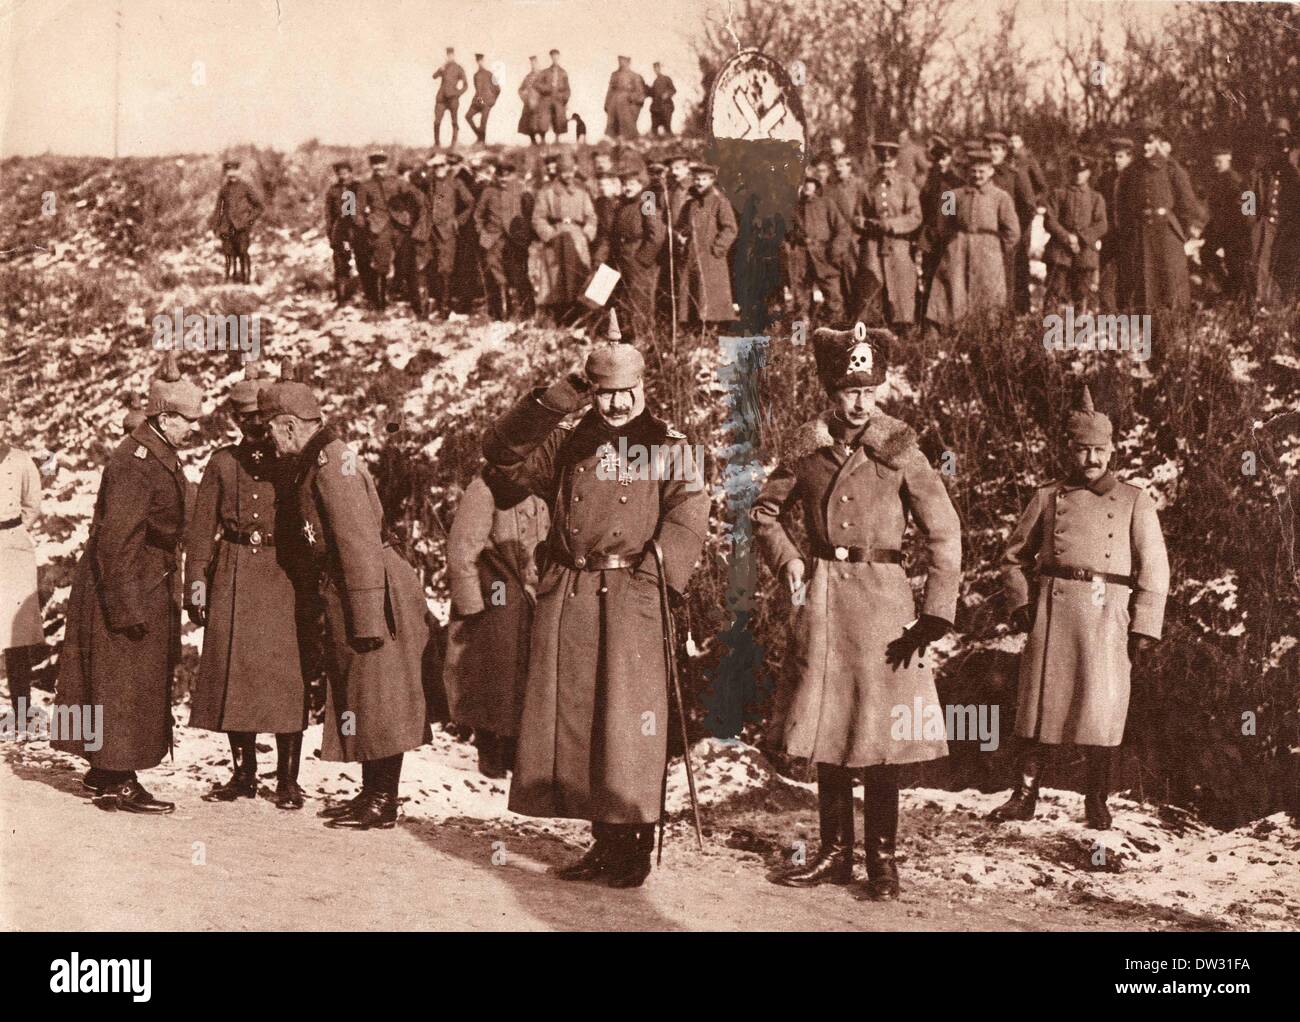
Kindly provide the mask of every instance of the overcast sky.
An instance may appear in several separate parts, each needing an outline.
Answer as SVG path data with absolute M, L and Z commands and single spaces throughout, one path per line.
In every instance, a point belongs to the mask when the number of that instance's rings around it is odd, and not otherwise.
M 574 89 L 570 110 L 582 114 L 593 137 L 604 132 L 603 97 L 618 52 L 632 56 L 633 67 L 649 78 L 653 60 L 660 60 L 678 85 L 678 111 L 699 97 L 699 74 L 690 46 L 707 9 L 726 10 L 722 0 L 122 0 L 120 153 L 134 155 L 221 151 L 224 146 L 249 142 L 289 149 L 308 139 L 359 146 L 374 143 L 430 144 L 434 82 L 430 76 L 450 44 L 468 73 L 473 73 L 473 52 L 484 51 L 488 65 L 503 63 L 503 94 L 489 121 L 489 142 L 520 141 L 515 129 L 520 109 L 517 88 L 532 53 L 545 65 L 547 49 L 558 48 Z M 112 155 L 117 0 L 0 0 L 0 154 L 64 153 Z M 1032 36 L 1046 44 L 1062 13 L 1058 4 L 1027 0 L 1021 15 Z M 473 136 L 462 124 L 462 142 Z

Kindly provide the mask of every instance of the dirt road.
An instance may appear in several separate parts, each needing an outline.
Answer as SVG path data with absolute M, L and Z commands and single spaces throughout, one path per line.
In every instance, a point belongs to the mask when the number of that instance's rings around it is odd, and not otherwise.
M 855 889 L 790 890 L 767 883 L 762 856 L 726 847 L 715 832 L 708 853 L 700 857 L 678 836 L 665 854 L 664 865 L 641 890 L 622 891 L 555 880 L 544 869 L 575 854 L 573 846 L 556 837 L 516 832 L 496 821 L 454 819 L 438 822 L 409 817 L 394 831 L 358 833 L 327 830 L 311 811 L 280 813 L 265 799 L 227 805 L 202 803 L 191 786 L 145 778 L 158 796 L 179 802 L 175 815 L 148 818 L 100 809 L 80 795 L 80 773 L 67 764 L 40 763 L 10 746 L 0 767 L 0 925 L 6 929 L 355 930 L 798 930 L 1101 929 L 1204 928 L 1204 920 L 1132 906 L 1038 901 L 904 873 L 907 889 L 900 903 L 882 905 L 860 900 Z

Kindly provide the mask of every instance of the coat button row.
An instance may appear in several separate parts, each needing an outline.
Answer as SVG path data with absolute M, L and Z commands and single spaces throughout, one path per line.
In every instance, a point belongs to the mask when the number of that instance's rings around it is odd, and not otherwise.
M 625 504 L 628 502 L 628 498 L 625 494 L 619 497 L 619 502 Z

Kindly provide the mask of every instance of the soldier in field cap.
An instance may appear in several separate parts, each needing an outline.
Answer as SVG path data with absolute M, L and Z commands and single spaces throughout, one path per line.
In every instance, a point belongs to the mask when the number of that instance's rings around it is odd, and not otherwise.
M 420 666 L 429 637 L 423 587 L 413 569 L 382 539 L 383 511 L 374 483 L 362 459 L 325 424 L 316 396 L 305 382 L 281 379 L 258 392 L 258 407 L 278 456 L 291 459 L 295 492 L 283 513 L 305 542 L 304 562 L 296 569 L 315 582 L 324 607 L 324 633 L 319 637 L 327 690 L 321 757 L 325 761 L 362 762 L 362 790 L 353 800 L 321 811 L 332 828 L 392 828 L 397 820 L 398 792 L 403 754 L 423 744 L 429 736 Z
M 1048 269 L 1045 304 L 1048 309 L 1066 303 L 1082 311 L 1093 297 L 1093 284 L 1099 264 L 1101 241 L 1107 230 L 1107 211 L 1104 198 L 1089 186 L 1091 167 L 1080 153 L 1068 156 L 1067 169 L 1071 181 L 1069 185 L 1053 190 L 1047 195 L 1044 225 L 1050 237 L 1045 254 Z
M 1021 658 L 1016 732 L 1021 741 L 1020 778 L 1011 797 L 988 817 L 993 821 L 1030 819 L 1034 812 L 1042 770 L 1050 747 L 1066 744 L 1086 746 L 1088 761 L 1085 815 L 1090 828 L 1107 829 L 1112 819 L 1105 803 L 1110 789 L 1111 753 L 1123 738 L 1130 693 L 1131 661 L 1160 637 L 1170 572 L 1155 502 L 1140 488 L 1118 480 L 1109 466 L 1114 450 L 1110 418 L 1097 411 L 1085 386 L 1079 408 L 1070 413 L 1066 426 L 1069 471 L 1065 477 L 1038 488 L 1008 541 L 1002 567 L 1015 630 L 1030 633 Z
M 258 794 L 256 734 L 275 733 L 277 749 L 276 807 L 287 810 L 302 808 L 304 795 L 297 781 L 307 702 L 295 613 L 298 603 L 289 567 L 301 554 L 300 536 L 278 519 L 283 502 L 289 495 L 288 463 L 276 457 L 258 410 L 258 395 L 269 383 L 252 362 L 230 392 L 229 413 L 242 435 L 239 442 L 218 448 L 206 465 L 187 532 L 185 606 L 193 623 L 204 628 L 203 648 L 191 702 L 189 726 L 227 733 L 232 755 L 232 777 L 203 796 L 207 802 L 254 798 Z
M 851 883 L 855 826 L 852 790 L 856 773 L 864 773 L 868 895 L 875 900 L 897 898 L 899 888 L 895 851 L 899 801 L 898 765 L 947 756 L 946 732 L 915 721 L 904 739 L 893 737 L 897 707 L 926 707 L 922 720 L 943 716 L 925 649 L 952 629 L 960 581 L 961 525 L 941 478 L 926 459 L 910 426 L 877 409 L 890 331 L 856 329 L 815 331 L 813 344 L 818 376 L 830 399 L 832 408 L 801 428 L 783 448 L 779 468 L 766 480 L 751 513 L 755 536 L 765 561 L 780 580 L 781 598 L 792 601 L 794 691 L 784 718 L 785 753 L 817 764 L 820 844 L 816 858 L 774 878 L 779 883 L 795 887 Z M 917 617 L 912 589 L 902 565 L 903 536 L 909 519 L 918 526 L 930 556 L 924 598 Z M 785 519 L 800 516 L 809 540 L 807 553 L 797 546 Z
M 502 475 L 550 504 L 550 533 L 539 559 L 539 580 L 528 677 L 509 804 L 512 811 L 531 816 L 592 820 L 594 844 L 580 860 L 557 873 L 568 880 L 601 880 L 615 887 L 638 887 L 648 875 L 667 757 L 668 701 L 660 579 L 651 541 L 662 547 L 666 589 L 681 597 L 698 565 L 707 526 L 709 498 L 688 440 L 646 409 L 643 356 L 630 344 L 602 344 L 592 351 L 583 370 L 530 393 L 490 427 L 484 440 L 484 456 Z M 676 471 L 646 472 L 637 452 Z M 584 413 L 576 425 L 564 421 L 576 412 Z
M 162 368 L 150 384 L 144 422 L 117 446 L 104 469 L 86 546 L 78 562 L 69 597 L 65 638 L 54 705 L 62 714 L 80 714 L 83 707 L 103 706 L 102 729 L 95 742 L 69 734 L 51 746 L 87 758 L 91 767 L 84 781 L 86 789 L 122 811 L 150 814 L 171 812 L 175 805 L 155 799 L 139 782 L 135 772 L 159 764 L 169 749 L 172 735 L 171 692 L 173 673 L 180 654 L 179 545 L 186 516 L 187 483 L 178 455 L 202 415 L 202 392 L 181 377 L 174 351 L 168 351 Z
M 225 262 L 225 280 L 246 283 L 251 281 L 249 243 L 252 227 L 265 210 L 262 201 L 252 187 L 239 176 L 240 162 L 236 160 L 223 161 L 224 179 L 218 194 L 216 206 L 211 218 L 211 226 L 221 240 Z

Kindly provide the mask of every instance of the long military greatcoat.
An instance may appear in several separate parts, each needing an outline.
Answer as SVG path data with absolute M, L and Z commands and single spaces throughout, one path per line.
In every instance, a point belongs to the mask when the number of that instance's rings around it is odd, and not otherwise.
M 656 204 L 652 213 L 645 213 L 647 192 L 635 198 L 623 199 L 614 216 L 610 241 L 613 266 L 621 275 L 620 302 L 636 337 L 647 337 L 653 331 L 656 291 L 658 282 L 660 260 L 667 232 L 666 223 Z
M 606 134 L 613 138 L 635 138 L 638 134 L 637 122 L 647 94 L 647 86 L 642 76 L 633 70 L 620 68 L 611 74 L 604 105 L 607 116 Z
M 218 235 L 224 238 L 236 232 L 249 230 L 263 212 L 263 203 L 251 186 L 242 180 L 224 182 L 219 190 L 216 205 L 212 217 L 212 225 Z
M 703 194 L 691 193 L 676 220 L 676 230 L 686 236 L 686 243 L 676 260 L 678 321 L 725 322 L 735 318 L 730 273 L 730 250 L 738 235 L 737 221 L 729 200 L 713 187 Z
M 1021 660 L 1016 734 L 1046 743 L 1116 746 L 1122 742 L 1130 695 L 1129 632 L 1160 638 L 1169 577 L 1169 566 L 1155 504 L 1144 491 L 1107 474 L 1092 485 L 1056 481 L 1037 490 L 1010 537 L 1003 562 L 1004 581 L 1012 609 L 1033 604 L 1034 620 Z M 1062 566 L 1131 577 L 1133 585 L 1039 575 L 1048 566 Z
M 447 557 L 453 616 L 449 628 L 444 680 L 453 721 L 508 737 L 518 735 L 528 672 L 530 641 L 538 578 L 535 553 L 549 531 L 549 512 L 545 502 L 536 495 L 502 492 L 499 503 L 481 474 L 470 483 L 462 497 L 448 537 Z
M 940 325 L 954 324 L 973 312 L 999 308 L 1007 303 L 1007 279 L 1003 252 L 1013 250 L 1021 235 L 1012 197 L 991 183 L 987 183 L 981 188 L 971 185 L 959 187 L 955 194 L 956 215 L 941 218 L 944 231 L 943 252 L 927 299 L 926 318 Z
M 611 823 L 654 823 L 659 817 L 661 786 L 666 763 L 668 715 L 667 679 L 658 575 L 648 542 L 657 538 L 663 550 L 667 586 L 683 593 L 701 554 L 710 501 L 687 440 L 646 411 L 624 429 L 630 453 L 636 443 L 664 453 L 673 479 L 628 478 L 617 461 L 617 438 L 591 409 L 574 429 L 560 425 L 564 416 L 542 405 L 538 389 L 490 428 L 483 448 L 488 460 L 515 482 L 548 501 L 552 514 L 545 564 L 541 565 L 528 682 L 509 803 L 510 810 L 530 816 L 578 818 Z M 634 567 L 587 571 L 588 559 L 609 556 L 633 558 Z
M 288 570 L 302 538 L 298 530 L 277 516 L 277 501 L 292 499 L 286 476 L 291 466 L 277 460 L 269 445 L 247 441 L 217 449 L 206 466 L 187 533 L 184 600 L 207 610 L 203 649 L 192 699 L 189 726 L 217 731 L 290 733 L 303 730 L 306 723 L 306 697 L 296 623 L 297 597 Z
M 1203 216 L 1188 174 L 1178 163 L 1163 157 L 1136 160 L 1121 174 L 1117 185 L 1118 225 L 1127 235 L 1122 246 L 1127 263 L 1120 272 L 1128 277 L 1133 301 L 1137 308 L 1150 311 L 1158 308 L 1183 308 L 1190 304 L 1190 284 L 1184 244 L 1192 237 L 1191 230 L 1204 224 Z
M 321 759 L 356 762 L 385 758 L 421 746 L 429 737 L 421 667 L 429 637 L 428 614 L 421 583 L 414 570 L 381 537 L 383 510 L 372 479 L 362 459 L 325 427 L 312 437 L 298 457 L 296 483 L 296 522 L 309 546 L 324 605 L 325 631 L 323 638 L 327 696 Z M 383 638 L 380 649 L 359 653 L 351 643 L 358 638 Z
M 906 324 L 913 322 L 916 302 L 917 274 L 910 248 L 910 238 L 922 224 L 919 192 L 911 180 L 894 171 L 881 171 L 870 184 L 862 189 L 856 213 L 872 226 L 864 230 L 860 246 L 859 280 L 864 293 L 872 289 L 867 281 L 874 281 L 874 288 L 883 288 L 888 299 L 892 322 Z
M 1072 267 L 1076 269 L 1097 269 L 1100 264 L 1100 241 L 1107 231 L 1107 213 L 1105 201 L 1102 195 L 1087 185 L 1072 184 L 1052 191 L 1047 198 L 1044 225 L 1050 237 L 1045 253 L 1045 260 L 1048 265 Z M 1079 252 L 1075 253 L 1069 247 L 1069 234 L 1073 234 L 1078 238 Z
M 35 550 L 30 531 L 39 516 L 42 490 L 39 473 L 31 457 L 22 451 L 0 443 L 0 650 L 44 644 L 44 639 L 39 599 Z
M 532 227 L 538 239 L 537 279 L 534 283 L 537 305 L 569 303 L 579 298 L 592 266 L 590 246 L 595 239 L 598 225 L 594 205 L 588 192 L 575 182 L 570 185 L 556 179 L 538 192 L 532 215 Z
M 814 762 L 854 767 L 930 760 L 947 755 L 946 737 L 933 732 L 942 716 L 931 667 L 924 656 L 894 670 L 886 663 L 885 649 L 918 615 L 903 565 L 806 557 L 795 545 L 781 518 L 788 513 L 801 513 L 810 541 L 825 548 L 858 546 L 900 551 L 909 519 L 923 531 L 930 559 L 922 612 L 952 622 L 955 618 L 961 559 L 960 522 L 941 479 L 918 448 L 914 432 L 904 423 L 877 411 L 851 449 L 844 445 L 849 430 L 829 413 L 803 427 L 764 486 L 751 512 L 755 536 L 765 560 L 779 578 L 783 566 L 798 557 L 806 562 L 804 598 L 795 604 L 792 629 L 795 688 L 785 721 L 785 751 Z M 898 707 L 908 716 L 899 722 Z
M 1300 149 L 1290 149 L 1283 153 L 1277 153 L 1254 175 L 1253 182 L 1256 204 L 1252 235 L 1252 265 L 1255 284 L 1255 301 L 1267 305 L 1287 300 L 1294 293 L 1300 271 Z
M 87 544 L 77 565 L 68 602 L 66 630 L 54 705 L 58 707 L 103 706 L 102 748 L 90 752 L 80 740 L 52 741 L 52 747 L 87 758 L 93 768 L 120 771 L 145 769 L 160 763 L 169 748 L 172 728 L 171 689 L 174 668 L 179 659 L 180 606 L 177 545 L 185 522 L 186 481 L 175 451 L 147 421 L 117 446 L 104 469 Z M 124 631 L 140 623 L 148 629 L 142 639 L 129 639 Z

